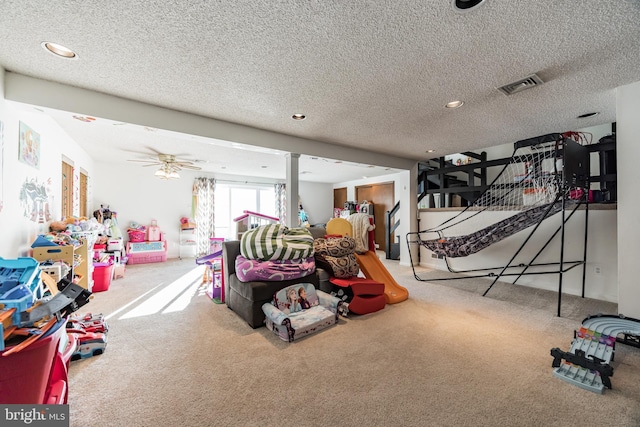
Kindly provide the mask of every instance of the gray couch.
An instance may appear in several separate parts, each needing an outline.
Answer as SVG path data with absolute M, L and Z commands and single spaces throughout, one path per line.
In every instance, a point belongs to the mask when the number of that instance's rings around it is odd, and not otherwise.
M 240 241 L 227 241 L 223 243 L 224 281 L 225 302 L 228 307 L 242 318 L 253 328 L 264 326 L 265 315 L 262 309 L 263 304 L 272 300 L 274 294 L 281 289 L 290 285 L 300 283 L 312 283 L 316 289 L 320 289 L 326 292 L 330 291 L 329 274 L 324 270 L 317 268 L 315 273 L 302 278 L 284 281 L 270 282 L 241 282 L 238 278 L 235 271 L 235 259 L 240 253 Z M 309 227 L 314 239 L 322 237 L 327 233 L 324 227 Z

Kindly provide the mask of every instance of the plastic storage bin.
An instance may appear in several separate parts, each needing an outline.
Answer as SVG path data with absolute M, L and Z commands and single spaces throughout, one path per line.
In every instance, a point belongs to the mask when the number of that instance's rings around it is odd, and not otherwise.
M 66 331 L 66 318 L 58 322 L 44 336 L 21 351 L 5 356 L 0 351 L 0 404 L 45 404 L 45 395 L 50 381 L 54 360 L 58 352 L 60 339 Z
M 17 325 L 20 323 L 20 312 L 24 311 L 32 306 L 35 301 L 43 297 L 43 290 L 40 276 L 41 270 L 38 268 L 39 262 L 32 258 L 24 257 L 25 258 L 7 259 L 0 258 L 0 303 L 4 304 L 5 308 L 16 308 L 16 312 L 12 315 L 12 322 Z
M 99 292 L 106 291 L 109 289 L 111 281 L 113 269 L 113 263 L 94 263 L 93 266 L 93 285 L 92 292 Z

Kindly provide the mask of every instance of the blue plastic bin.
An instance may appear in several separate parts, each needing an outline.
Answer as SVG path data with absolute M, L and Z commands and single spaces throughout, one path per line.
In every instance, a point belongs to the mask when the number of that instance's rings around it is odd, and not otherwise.
M 0 303 L 4 304 L 5 308 L 16 308 L 16 312 L 12 315 L 12 322 L 17 325 L 20 323 L 20 312 L 24 311 L 32 306 L 34 302 L 43 297 L 43 290 L 40 275 L 39 263 L 35 259 L 27 257 L 13 259 L 6 259 L 0 258 Z

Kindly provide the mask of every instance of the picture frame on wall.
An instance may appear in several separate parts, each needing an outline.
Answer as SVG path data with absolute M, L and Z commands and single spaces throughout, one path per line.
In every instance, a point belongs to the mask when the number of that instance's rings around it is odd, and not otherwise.
M 40 169 L 40 135 L 23 122 L 19 122 L 19 153 L 18 151 L 19 161 L 24 163 L 37 169 Z

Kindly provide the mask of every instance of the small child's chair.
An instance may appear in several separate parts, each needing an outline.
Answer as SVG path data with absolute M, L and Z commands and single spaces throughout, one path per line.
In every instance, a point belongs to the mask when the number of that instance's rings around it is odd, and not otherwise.
M 328 327 L 338 322 L 338 314 L 346 315 L 348 311 L 348 305 L 338 298 L 330 295 L 320 290 L 316 290 L 312 284 L 305 283 L 292 285 L 282 289 L 275 294 L 272 302 L 263 304 L 262 308 L 266 317 L 265 322 L 267 327 L 283 340 L 290 342 Z

